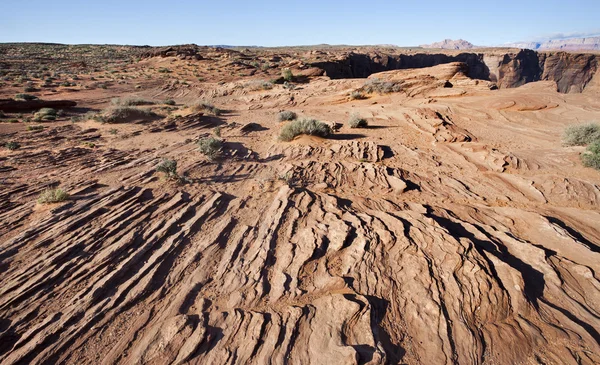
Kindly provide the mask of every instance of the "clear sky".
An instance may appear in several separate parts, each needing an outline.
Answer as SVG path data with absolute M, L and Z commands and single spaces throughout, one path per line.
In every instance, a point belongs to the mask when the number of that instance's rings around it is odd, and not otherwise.
M 163 45 L 194 43 L 201 45 L 210 44 L 275 46 L 280 45 L 337 44 L 390 44 L 410 46 L 442 40 L 463 38 L 477 45 L 498 45 L 508 42 L 551 38 L 562 35 L 596 35 L 600 33 L 600 0 L 510 0 L 500 1 L 478 0 L 418 0 L 404 1 L 356 0 L 334 1 L 321 0 L 287 1 L 260 0 L 202 1 L 174 0 L 169 1 L 87 0 L 41 0 L 17 1 L 1 0 L 0 42 L 34 42 Z

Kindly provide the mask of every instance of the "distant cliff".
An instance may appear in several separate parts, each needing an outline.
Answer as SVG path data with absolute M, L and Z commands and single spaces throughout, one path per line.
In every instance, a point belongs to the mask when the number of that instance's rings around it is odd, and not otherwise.
M 458 54 L 430 53 L 402 54 L 385 54 L 377 52 L 367 53 L 355 53 L 351 52 L 337 59 L 311 63 L 313 67 L 322 68 L 331 79 L 350 78 L 362 78 L 367 77 L 374 73 L 397 69 L 423 68 L 453 62 L 464 62 L 468 67 L 467 75 L 472 78 L 493 81 L 501 88 L 514 88 L 530 82 L 545 80 L 555 81 L 559 92 L 563 93 L 576 92 L 582 92 L 598 70 L 598 60 L 600 55 L 588 54 L 579 54 L 563 52 L 538 52 L 530 50 L 522 50 L 514 52 L 498 53 L 484 53 L 466 52 Z
M 537 50 L 554 50 L 577 51 L 591 51 L 600 50 L 600 37 L 589 37 L 587 38 L 581 38 L 561 39 L 551 40 L 543 42 L 519 42 L 503 45 L 509 47 Z
M 462 39 L 455 40 L 447 39 L 443 40 L 443 41 L 430 44 L 421 45 L 419 46 L 423 48 L 442 49 L 452 49 L 457 50 L 472 49 L 476 47 L 473 44 L 467 41 Z

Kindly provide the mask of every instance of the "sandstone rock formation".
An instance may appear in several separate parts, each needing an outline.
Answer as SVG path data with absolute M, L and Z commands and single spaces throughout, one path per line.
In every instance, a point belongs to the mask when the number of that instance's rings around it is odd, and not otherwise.
M 420 47 L 425 48 L 435 48 L 444 49 L 459 50 L 470 49 L 477 48 L 473 44 L 467 41 L 462 39 L 455 40 L 447 39 L 443 40 L 443 41 L 430 44 L 420 45 Z

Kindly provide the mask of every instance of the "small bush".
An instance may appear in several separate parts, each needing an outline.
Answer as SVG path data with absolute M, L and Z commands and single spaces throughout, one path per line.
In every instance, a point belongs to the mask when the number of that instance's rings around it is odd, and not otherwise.
M 318 121 L 314 119 L 303 119 L 293 121 L 285 125 L 281 130 L 280 134 L 279 139 L 283 141 L 290 141 L 299 135 L 305 134 L 306 135 L 313 135 L 318 136 L 325 137 L 329 136 L 332 132 L 331 127 L 324 123 Z
M 288 68 L 286 68 L 282 70 L 282 78 L 286 81 L 290 82 L 293 81 L 294 77 L 292 71 Z
M 201 139 L 197 142 L 199 149 L 199 151 L 210 159 L 214 159 L 220 154 L 222 146 L 222 140 L 214 137 L 206 137 Z
M 367 96 L 361 91 L 353 91 L 350 96 L 351 99 L 354 100 L 362 100 L 367 98 Z
M 91 117 L 94 119 L 106 123 L 121 123 L 126 122 L 131 119 L 140 119 L 156 117 L 157 114 L 147 109 L 133 107 L 123 106 L 114 107 L 104 110 L 102 114 L 96 117 Z
M 588 146 L 585 153 L 581 155 L 582 162 L 584 166 L 594 168 L 600 170 L 600 139 L 592 143 Z
M 278 119 L 280 122 L 285 121 L 289 121 L 297 119 L 297 115 L 295 112 L 291 111 L 283 111 L 279 113 L 278 118 Z
M 156 171 L 164 173 L 166 178 L 175 180 L 179 179 L 179 176 L 177 172 L 177 161 L 170 159 L 163 159 L 156 167 Z
M 168 99 L 164 101 L 163 104 L 172 106 L 177 104 L 176 103 L 175 101 L 171 99 Z
M 374 93 L 376 92 L 380 94 L 384 94 L 401 91 L 401 84 L 397 82 L 385 82 L 378 79 L 371 79 L 373 80 L 368 80 L 362 88 L 362 91 L 369 93 Z
M 17 119 L 7 119 L 6 122 L 9 123 L 17 123 L 20 121 Z
M 164 67 L 162 67 L 158 69 L 158 72 L 161 73 L 169 73 L 173 72 L 169 69 Z
M 563 144 L 566 146 L 583 146 L 591 143 L 595 141 L 600 141 L 600 124 L 596 123 L 588 123 L 584 124 L 569 126 L 565 131 L 563 137 Z
M 138 106 L 149 105 L 153 105 L 156 103 L 155 102 L 139 98 L 115 98 L 111 100 L 111 104 L 118 106 Z
M 30 131 L 40 131 L 44 129 L 44 126 L 40 125 L 29 125 L 28 127 L 27 125 L 27 130 Z
M 39 90 L 32 86 L 27 86 L 24 88 L 24 92 L 35 92 Z
M 12 141 L 10 141 L 4 144 L 5 148 L 6 148 L 12 151 L 12 150 L 16 150 L 20 148 L 20 144 L 18 142 Z
M 49 204 L 61 202 L 65 201 L 69 198 L 69 194 L 60 188 L 54 189 L 48 189 L 42 192 L 38 198 L 38 203 L 43 204 Z
M 14 99 L 17 100 L 29 101 L 38 99 L 39 98 L 33 95 L 22 93 L 20 93 L 15 95 Z
M 58 114 L 58 113 L 55 109 L 49 108 L 43 108 L 34 114 L 33 120 L 36 121 L 50 121 L 55 120 Z
M 201 102 L 201 103 L 193 105 L 192 108 L 195 111 L 203 111 L 209 114 L 211 114 L 217 116 L 221 115 L 222 111 L 211 103 L 207 102 Z
M 369 125 L 366 119 L 362 118 L 357 114 L 353 114 L 350 118 L 348 122 L 348 126 L 351 128 L 365 128 Z

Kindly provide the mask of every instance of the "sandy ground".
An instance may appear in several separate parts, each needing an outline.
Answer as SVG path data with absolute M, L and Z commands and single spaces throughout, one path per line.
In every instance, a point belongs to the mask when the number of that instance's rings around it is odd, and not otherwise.
M 562 147 L 561 136 L 567 126 L 600 118 L 599 81 L 580 94 L 559 94 L 552 82 L 535 82 L 516 89 L 489 90 L 487 81 L 467 79 L 452 64 L 419 70 L 388 71 L 371 77 L 404 82 L 403 91 L 351 101 L 349 94 L 366 83 L 364 79 L 331 80 L 317 76 L 291 90 L 277 84 L 271 90 L 252 90 L 246 78 L 219 83 L 209 60 L 183 61 L 168 57 L 143 60 L 126 69 L 134 78 L 107 88 L 43 91 L 40 98 L 76 100 L 79 108 L 102 109 L 115 97 L 132 96 L 158 101 L 174 98 L 178 109 L 168 112 L 162 104 L 150 107 L 165 119 L 105 125 L 93 120 L 43 122 L 44 131 L 27 131 L 27 123 L 0 123 L 1 141 L 18 140 L 21 149 L 0 151 L 0 363 L 131 364 L 230 363 L 281 364 L 589 364 L 600 363 L 600 172 L 580 165 L 581 147 Z M 304 136 L 289 143 L 276 139 L 283 124 L 276 119 L 282 109 L 343 126 L 329 139 Z M 217 125 L 224 143 L 222 156 L 214 162 L 198 151 L 195 141 L 213 133 Z M 35 199 L 44 188 L 59 185 L 72 195 L 66 203 L 39 205 Z M 163 158 L 175 159 L 186 184 L 166 180 L 154 167 Z M 207 99 L 226 112 L 219 116 L 197 115 L 184 106 Z M 369 128 L 351 129 L 345 123 L 354 112 L 367 119 Z M 206 75 L 203 82 L 181 83 L 188 71 Z M 13 95 L 18 89 L 5 86 L 0 96 Z M 260 125 L 252 131 L 241 130 L 249 122 Z M 171 74 L 157 72 L 167 66 Z M 442 87 L 447 79 L 454 87 Z

